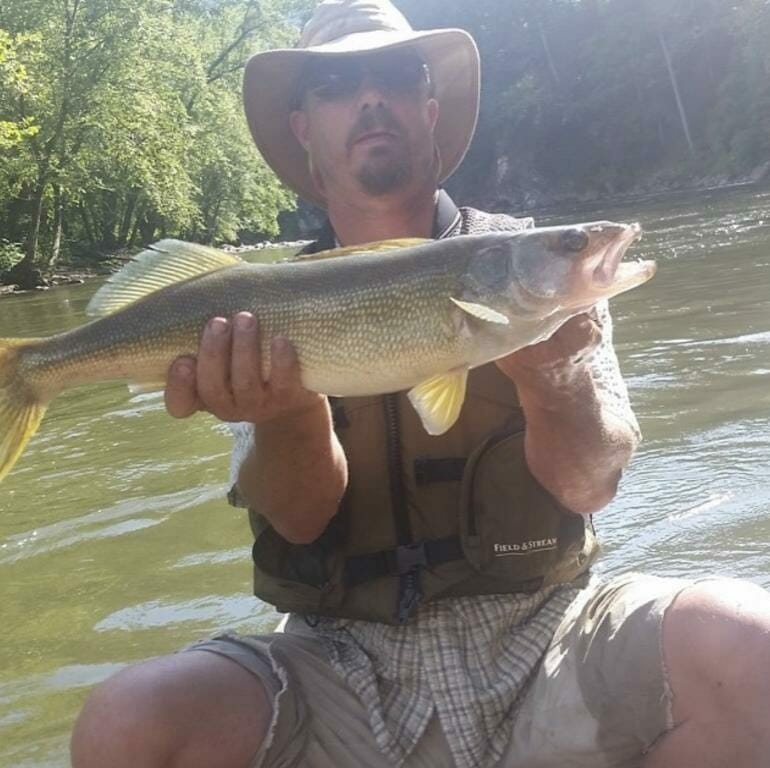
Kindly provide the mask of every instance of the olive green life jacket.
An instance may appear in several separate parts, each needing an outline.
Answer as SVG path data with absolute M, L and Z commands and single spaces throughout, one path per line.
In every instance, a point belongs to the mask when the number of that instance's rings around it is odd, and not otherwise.
M 281 611 L 398 623 L 407 621 L 420 603 L 445 597 L 531 592 L 548 585 L 572 581 L 590 568 L 598 549 L 589 521 L 563 508 L 530 474 L 524 455 L 524 419 L 513 383 L 492 363 L 470 372 L 465 403 L 457 423 L 443 436 L 428 436 L 405 393 L 332 400 L 335 430 L 348 459 L 349 483 L 341 508 L 324 533 L 312 544 L 298 545 L 285 541 L 256 510 L 248 511 L 254 536 L 254 593 Z M 530 221 L 490 215 L 468 209 L 459 212 L 444 194 L 437 209 L 436 231 L 441 235 L 527 226 Z M 334 247 L 322 239 L 314 249 Z

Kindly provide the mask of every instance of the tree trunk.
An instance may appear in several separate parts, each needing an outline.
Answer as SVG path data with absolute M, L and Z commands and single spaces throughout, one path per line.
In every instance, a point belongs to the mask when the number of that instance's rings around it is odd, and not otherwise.
M 687 116 L 681 96 L 678 83 L 669 52 L 662 30 L 658 29 L 658 37 L 665 61 L 678 109 L 680 120 L 690 153 L 693 157 L 695 154 L 695 147 L 692 139 Z
M 114 190 L 104 191 L 102 202 L 102 225 L 101 246 L 104 251 L 111 254 L 116 248 L 116 243 L 117 201 L 117 194 Z
M 131 223 L 138 199 L 138 191 L 130 191 L 127 196 L 125 208 L 118 234 L 117 245 L 119 249 L 125 248 L 128 243 L 129 233 L 131 229 Z
M 154 213 L 150 212 L 142 221 L 139 226 L 142 242 L 142 244 L 150 243 L 154 238 L 155 233 L 157 229 L 157 219 Z
M 547 36 L 544 28 L 542 22 L 538 21 L 538 25 L 539 33 L 549 68 L 555 84 L 558 88 L 561 84 L 560 76 L 555 64 L 551 51 Z
M 46 262 L 46 271 L 51 270 L 57 263 L 60 255 L 63 223 L 63 210 L 64 204 L 61 184 L 57 183 L 54 186 L 54 200 L 53 239 L 50 254 Z
M 133 247 L 136 243 L 140 230 L 141 223 L 143 219 L 146 208 L 146 204 L 143 202 L 139 204 L 139 209 L 135 217 L 133 226 L 128 241 L 128 246 Z
M 47 182 L 44 177 L 38 179 L 32 201 L 32 212 L 25 254 L 24 258 L 13 267 L 6 275 L 6 281 L 10 284 L 15 284 L 24 290 L 29 290 L 46 283 L 36 264 L 40 230 L 42 220 L 44 195 Z
M 96 248 L 96 240 L 91 222 L 88 217 L 88 212 L 86 208 L 85 203 L 81 200 L 78 205 L 78 208 L 85 233 L 92 250 Z

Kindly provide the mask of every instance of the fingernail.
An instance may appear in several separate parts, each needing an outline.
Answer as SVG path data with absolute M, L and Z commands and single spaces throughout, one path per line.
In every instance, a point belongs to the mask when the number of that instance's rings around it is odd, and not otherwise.
M 175 364 L 175 372 L 179 377 L 184 379 L 188 379 L 192 378 L 193 372 L 193 367 L 191 363 L 187 361 L 180 361 Z
M 236 327 L 241 330 L 249 330 L 253 328 L 255 324 L 255 320 L 254 316 L 248 313 L 241 313 L 236 316 L 235 321 Z
M 218 335 L 223 335 L 227 331 L 228 325 L 227 321 L 223 318 L 215 318 L 210 321 L 209 326 L 212 333 Z

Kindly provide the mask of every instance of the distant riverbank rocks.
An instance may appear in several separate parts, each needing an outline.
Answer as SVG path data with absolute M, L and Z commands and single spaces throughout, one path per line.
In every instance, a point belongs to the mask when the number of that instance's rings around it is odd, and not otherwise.
M 236 254 L 258 250 L 269 249 L 284 249 L 293 248 L 300 249 L 312 241 L 308 240 L 296 240 L 294 241 L 283 241 L 277 242 L 265 241 L 253 244 L 241 245 L 237 246 L 228 244 L 220 245 L 220 249 L 226 252 Z
M 45 291 L 57 286 L 66 285 L 76 285 L 83 284 L 88 279 L 96 276 L 97 272 L 83 271 L 79 270 L 74 272 L 56 273 L 47 277 L 41 278 L 41 284 L 32 289 L 22 289 L 16 284 L 0 284 L 0 297 L 12 295 L 20 295 L 30 293 L 36 291 Z

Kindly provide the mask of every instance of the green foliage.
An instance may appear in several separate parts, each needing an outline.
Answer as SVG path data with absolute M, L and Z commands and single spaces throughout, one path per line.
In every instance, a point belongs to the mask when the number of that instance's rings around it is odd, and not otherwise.
M 26 266 L 51 267 L 59 257 L 97 258 L 168 235 L 213 242 L 278 235 L 278 214 L 294 207 L 294 196 L 279 184 L 254 149 L 243 116 L 240 92 L 242 70 L 249 53 L 292 43 L 316 0 L 3 0 L 0 4 L 0 236 L 24 246 Z M 461 199 L 512 208 L 572 197 L 586 198 L 685 185 L 716 175 L 725 180 L 739 178 L 770 160 L 770 4 L 765 0 L 681 0 L 425 0 L 395 0 L 417 28 L 455 26 L 469 29 L 480 46 L 483 70 L 482 113 L 476 137 L 466 160 L 450 183 Z
M 4 239 L 0 239 L 0 276 L 9 270 L 19 262 L 20 262 L 24 254 L 19 244 L 14 243 L 10 243 Z
M 0 28 L 0 150 L 8 150 L 19 144 L 25 139 L 34 135 L 38 132 L 39 128 L 31 118 L 22 118 L 18 120 L 8 119 L 12 116 L 6 113 L 1 106 L 28 93 L 26 67 L 20 60 L 18 50 L 33 41 L 38 42 L 39 38 L 25 36 L 13 37 L 6 31 Z
M 237 239 L 242 231 L 277 234 L 277 216 L 296 203 L 259 157 L 248 134 L 240 98 L 242 70 L 248 55 L 262 49 L 292 43 L 313 0 L 92 0 L 4 0 L 0 7 L 0 188 L 0 233 L 12 240 L 25 243 L 26 258 L 40 268 L 50 267 L 61 255 L 100 258 L 116 250 L 144 244 L 160 236 L 175 236 L 214 242 Z

